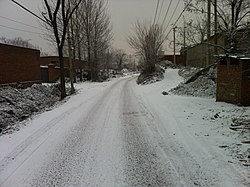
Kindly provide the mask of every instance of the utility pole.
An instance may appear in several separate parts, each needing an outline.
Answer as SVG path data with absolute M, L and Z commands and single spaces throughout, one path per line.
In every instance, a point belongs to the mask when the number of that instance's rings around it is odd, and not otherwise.
M 218 17 L 217 12 L 217 0 L 214 0 L 214 42 L 215 46 L 214 51 L 216 56 L 218 53 L 218 46 L 217 48 L 218 42 L 218 19 L 217 15 Z
M 211 0 L 207 0 L 207 41 L 208 43 L 211 41 L 209 41 L 211 34 Z M 207 53 L 206 66 L 208 66 L 210 62 L 211 58 L 210 60 L 210 47 L 211 46 L 207 45 Z
M 70 33 L 69 24 L 67 30 L 68 34 L 68 48 L 69 58 L 68 56 L 69 60 L 69 69 L 70 79 L 71 89 L 71 93 L 72 95 L 75 91 L 73 81 L 73 71 L 72 67 L 73 69 L 72 65 L 73 67 L 72 62 L 72 45 Z
M 136 66 L 135 62 L 135 58 L 134 56 L 133 63 L 133 70 L 135 74 L 136 72 Z
M 206 0 L 208 1 L 207 4 L 207 39 L 209 39 L 211 35 L 211 0 Z
M 174 45 L 174 64 L 176 64 L 176 38 L 175 36 L 176 32 L 176 28 L 178 27 L 174 26 L 173 29 Z
M 107 78 L 109 78 L 109 65 L 110 53 L 108 48 L 107 55 L 106 64 Z
M 67 27 L 67 34 L 68 44 L 69 62 L 69 70 L 70 78 L 71 90 L 71 94 L 73 94 L 75 92 L 73 78 L 73 72 L 72 57 L 72 41 L 73 33 L 72 36 L 71 37 L 70 28 L 70 23 L 72 26 L 72 22 L 69 22 L 69 25 Z M 71 31 L 73 32 L 73 30 Z M 69 5 L 70 7 L 70 4 Z
M 186 45 L 186 22 L 184 17 L 183 15 L 184 21 L 183 34 L 183 47 L 185 51 Z

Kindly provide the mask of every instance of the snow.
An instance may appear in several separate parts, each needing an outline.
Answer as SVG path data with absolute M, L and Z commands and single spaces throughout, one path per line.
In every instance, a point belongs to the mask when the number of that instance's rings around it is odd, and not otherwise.
M 40 68 L 48 68 L 48 66 L 41 65 Z
M 25 89 L 9 87 L 4 87 L 0 88 L 0 135 L 6 133 L 10 133 L 20 129 L 21 124 L 16 124 L 16 122 L 25 120 L 26 119 L 33 114 L 40 112 L 44 110 L 47 110 L 55 104 L 59 99 L 60 92 L 59 91 L 59 85 L 47 85 L 47 86 L 39 84 L 35 84 Z
M 182 83 L 175 88 L 173 88 L 170 92 L 177 95 L 185 95 L 197 97 L 206 97 L 215 98 L 216 94 L 216 85 L 214 81 L 205 77 L 201 77 L 203 76 L 199 77 L 195 80 L 195 81 L 188 84 L 186 84 Z
M 214 186 L 241 186 L 238 184 L 231 184 L 232 180 L 236 180 L 235 176 L 230 176 L 230 171 L 234 170 L 246 179 L 248 186 L 250 181 L 249 175 L 250 169 L 249 167 L 244 167 L 238 158 L 242 157 L 246 159 L 250 153 L 250 148 L 249 144 L 242 144 L 241 141 L 248 138 L 249 140 L 249 131 L 236 132 L 229 129 L 230 125 L 232 122 L 232 118 L 244 115 L 250 118 L 250 107 L 239 107 L 234 105 L 221 102 L 217 102 L 212 98 L 191 97 L 170 95 L 165 96 L 161 94 L 164 91 L 168 92 L 178 84 L 184 81 L 183 79 L 177 76 L 179 70 L 174 70 L 168 69 L 165 74 L 165 80 L 157 84 L 145 85 L 137 88 L 137 93 L 148 108 L 152 111 L 154 116 L 158 116 L 159 122 L 164 126 L 159 126 L 159 132 L 161 132 L 164 138 L 167 134 L 171 134 L 175 137 L 175 141 L 180 142 L 182 146 L 185 145 L 183 152 L 185 153 L 185 149 L 193 153 L 192 157 L 202 164 L 205 170 L 209 169 L 210 174 L 217 173 L 221 178 L 221 183 Z M 227 173 L 230 177 L 230 179 L 223 178 L 224 174 L 222 173 Z M 201 95 L 199 92 L 197 95 Z M 188 166 L 192 168 L 194 166 Z
M 178 95 L 182 95 L 198 97 L 211 98 L 215 98 L 216 94 L 216 79 L 217 75 L 216 74 L 217 70 L 216 66 L 212 66 L 205 72 L 200 75 L 194 80 L 190 82 L 190 78 L 201 71 L 203 71 L 203 69 L 196 68 L 184 67 L 185 68 L 179 70 L 179 76 L 180 74 L 183 78 L 184 76 L 185 81 L 181 82 L 178 86 L 170 90 L 169 92 Z
M 250 58 L 246 55 L 239 54 L 237 55 L 231 55 L 228 54 L 224 55 L 219 55 L 219 57 L 224 57 L 235 58 L 243 60 L 249 60 Z
M 31 118 L 25 122 L 25 126 L 17 132 L 0 136 L 0 187 L 19 186 L 135 186 L 201 186 L 232 187 L 236 186 L 245 187 L 250 185 L 250 167 L 243 166 L 240 160 L 246 158 L 249 153 L 249 144 L 240 143 L 249 139 L 249 131 L 233 131 L 229 129 L 233 118 L 244 117 L 249 117 L 250 107 L 241 107 L 221 102 L 216 102 L 214 98 L 170 95 L 162 95 L 163 90 L 168 92 L 185 80 L 178 75 L 178 69 L 167 69 L 163 80 L 152 84 L 142 85 L 136 85 L 136 77 L 128 76 L 102 83 L 85 83 L 77 84 L 77 94 L 73 96 L 50 111 L 45 112 Z

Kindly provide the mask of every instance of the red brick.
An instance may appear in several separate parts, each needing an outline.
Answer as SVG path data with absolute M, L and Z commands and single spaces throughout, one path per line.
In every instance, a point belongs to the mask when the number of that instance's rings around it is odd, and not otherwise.
M 232 58 L 225 58 L 226 60 L 224 64 L 220 63 L 218 63 L 217 70 L 217 89 L 216 100 L 219 101 L 223 101 L 240 105 L 244 105 L 246 106 L 250 105 L 250 60 L 240 60 L 239 58 L 239 63 L 238 65 L 234 65 L 230 64 L 230 60 L 232 60 Z
M 31 81 L 40 81 L 40 51 L 38 50 L 31 49 L 20 47 L 10 45 L 2 44 L 0 42 L 0 84 Z

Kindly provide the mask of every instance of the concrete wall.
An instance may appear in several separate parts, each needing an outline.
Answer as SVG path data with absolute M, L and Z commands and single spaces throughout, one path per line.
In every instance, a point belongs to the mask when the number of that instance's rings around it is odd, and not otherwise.
M 38 50 L 31 49 L 9 45 L 3 44 L 0 43 L 0 84 L 14 83 L 17 82 L 36 81 L 40 81 L 40 62 L 39 64 L 40 58 L 40 51 Z
M 187 66 L 200 67 L 206 67 L 207 65 L 207 56 L 206 58 L 207 52 L 207 46 L 205 44 L 202 44 L 198 45 L 194 47 L 189 48 L 187 51 L 186 56 L 187 54 L 186 60 L 186 64 Z
M 187 66 L 200 67 L 206 67 L 218 61 L 218 59 L 213 55 L 216 55 L 215 51 L 218 53 L 216 54 L 225 53 L 225 51 L 220 48 L 216 48 L 213 46 L 206 44 L 205 43 L 210 43 L 214 43 L 214 37 L 210 37 L 212 38 L 208 41 L 203 41 L 205 42 L 192 47 L 189 47 L 185 49 L 182 49 L 182 51 L 185 51 L 186 55 L 186 64 Z M 223 46 L 227 45 L 226 44 L 225 36 L 223 35 L 218 35 L 218 45 Z

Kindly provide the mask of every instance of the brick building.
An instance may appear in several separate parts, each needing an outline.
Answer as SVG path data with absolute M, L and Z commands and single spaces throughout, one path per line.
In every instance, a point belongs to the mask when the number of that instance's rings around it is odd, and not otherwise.
M 203 68 L 216 62 L 218 62 L 219 59 L 215 57 L 215 55 L 222 54 L 226 53 L 225 52 L 222 48 L 218 47 L 217 48 L 211 45 L 206 44 L 208 43 L 212 43 L 213 44 L 215 39 L 213 35 L 209 40 L 205 40 L 203 43 L 193 46 L 185 47 L 187 48 L 181 50 L 181 54 L 186 53 L 186 65 L 188 66 L 199 67 L 203 67 Z M 242 29 L 241 31 L 240 29 L 234 39 L 237 41 L 237 52 L 239 53 L 250 54 L 250 30 L 248 29 Z M 220 33 L 222 34 L 217 34 L 218 44 L 220 46 L 226 49 L 230 49 L 230 42 L 228 38 L 225 33 Z
M 217 71 L 217 89 L 216 100 L 219 101 L 223 101 L 236 104 L 239 105 L 249 106 L 250 104 L 250 58 L 238 58 L 235 56 L 223 56 L 225 57 L 221 57 L 219 64 L 218 62 Z
M 27 83 L 25 84 L 36 82 L 42 82 L 55 82 L 59 78 L 60 74 L 59 57 L 57 56 L 40 57 L 40 51 L 38 50 L 27 48 L 9 45 L 0 43 L 0 84 L 23 83 L 21 84 Z M 75 60 L 73 67 L 78 74 L 82 70 L 87 68 L 87 63 L 84 61 Z M 69 74 L 69 58 L 65 57 L 64 59 L 65 71 L 65 75 L 68 76 Z
M 38 50 L 20 47 L 4 44 L 0 43 L 0 84 L 4 84 L 20 82 L 22 83 L 25 82 L 40 82 L 40 51 Z
M 59 57 L 57 56 L 48 56 L 44 57 L 41 57 L 40 61 L 41 71 L 41 78 L 43 82 L 54 82 L 59 78 L 60 74 L 60 70 Z M 73 69 L 75 69 L 75 73 L 78 74 L 88 67 L 86 61 L 83 61 L 75 60 L 73 64 Z M 65 75 L 68 76 L 69 76 L 69 59 L 68 57 L 64 57 L 64 61 Z

